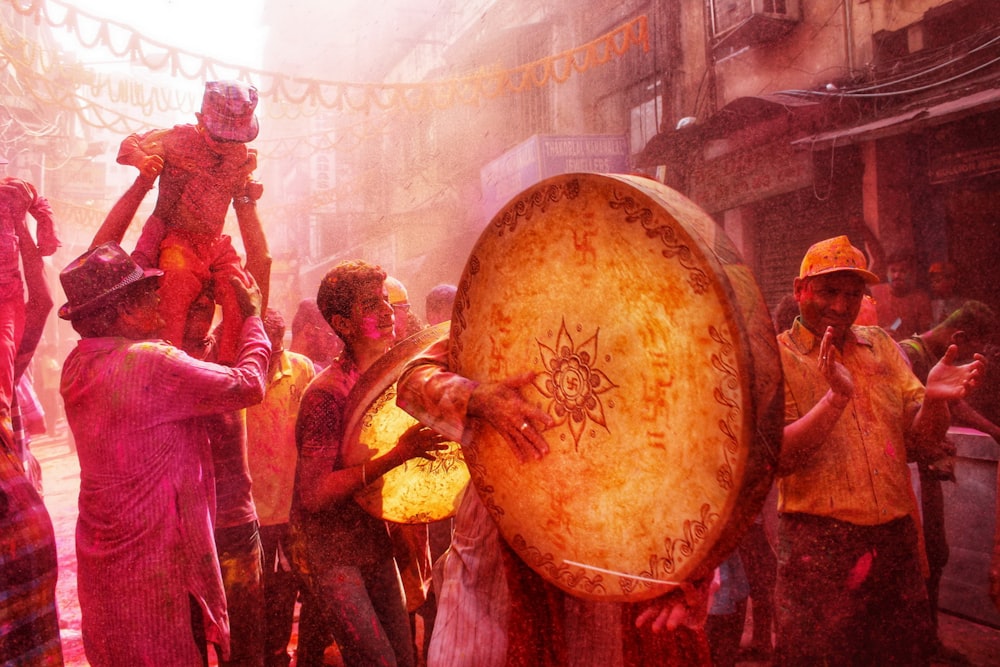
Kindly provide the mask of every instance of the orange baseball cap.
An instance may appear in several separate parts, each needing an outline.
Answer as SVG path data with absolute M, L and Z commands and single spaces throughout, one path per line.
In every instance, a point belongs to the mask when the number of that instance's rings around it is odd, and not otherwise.
M 848 271 L 858 274 L 866 283 L 871 284 L 880 282 L 878 277 L 873 273 L 867 270 L 867 261 L 862 251 L 851 245 L 847 236 L 839 236 L 815 243 L 808 250 L 802 262 L 799 275 L 799 279 L 841 271 Z

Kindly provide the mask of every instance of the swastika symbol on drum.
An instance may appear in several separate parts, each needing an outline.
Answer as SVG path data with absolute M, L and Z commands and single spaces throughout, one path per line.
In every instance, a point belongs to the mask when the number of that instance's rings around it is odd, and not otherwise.
M 593 423 L 608 429 L 601 395 L 617 387 L 604 372 L 595 366 L 598 359 L 598 328 L 592 336 L 577 347 L 562 320 L 554 349 L 539 340 L 537 342 L 545 370 L 537 375 L 534 382 L 536 388 L 542 395 L 551 400 L 546 409 L 549 415 L 553 417 L 556 427 L 567 426 L 573 439 L 575 448 L 579 448 L 580 439 L 588 424 Z

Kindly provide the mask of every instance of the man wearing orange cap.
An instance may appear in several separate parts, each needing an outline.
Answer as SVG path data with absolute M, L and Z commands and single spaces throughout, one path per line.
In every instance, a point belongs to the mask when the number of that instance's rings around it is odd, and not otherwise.
M 867 285 L 878 281 L 868 269 L 863 253 L 842 236 L 819 242 L 808 249 L 793 287 L 802 314 L 778 338 L 786 386 L 786 423 L 779 465 L 778 579 L 775 593 L 778 665 L 851 664 L 928 664 L 933 633 L 926 591 L 920 565 L 908 459 L 932 460 L 944 454 L 940 447 L 950 420 L 948 401 L 964 397 L 983 372 L 982 356 L 963 366 L 954 364 L 958 350 L 952 345 L 929 373 L 926 388 L 918 381 L 888 334 L 878 327 L 854 326 Z

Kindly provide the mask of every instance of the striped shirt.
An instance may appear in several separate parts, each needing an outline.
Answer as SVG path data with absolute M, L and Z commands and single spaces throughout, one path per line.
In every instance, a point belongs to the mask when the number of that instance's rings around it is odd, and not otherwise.
M 25 475 L 20 462 L 6 442 L 0 442 L 0 665 L 13 665 L 21 667 L 59 666 L 63 664 L 56 607 L 57 556 L 53 526 L 42 501 Z M 9 440 L 11 434 L 7 431 L 4 435 Z
M 233 368 L 202 362 L 161 341 L 138 341 L 121 338 L 87 338 L 80 341 L 64 363 L 61 387 L 68 422 L 77 444 L 81 475 L 77 530 L 78 586 L 85 651 L 92 666 L 153 664 L 164 667 L 201 664 L 201 654 L 192 633 L 190 595 L 203 607 L 207 639 L 228 649 L 228 620 L 211 519 L 214 489 L 209 442 L 203 416 L 238 410 L 262 400 L 270 348 L 259 317 L 245 320 L 239 357 Z

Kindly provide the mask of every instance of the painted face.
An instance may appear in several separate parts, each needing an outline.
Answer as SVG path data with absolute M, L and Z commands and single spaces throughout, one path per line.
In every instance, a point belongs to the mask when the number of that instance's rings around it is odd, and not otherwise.
M 859 312 L 864 294 L 864 280 L 859 276 L 846 270 L 817 276 L 795 282 L 795 296 L 799 306 L 803 323 L 815 335 L 822 336 L 828 327 L 833 327 L 835 343 L 841 344 Z
M 954 292 L 956 284 L 955 274 L 944 272 L 930 274 L 930 286 L 935 297 L 944 298 L 951 296 Z
M 388 293 L 384 286 L 378 282 L 364 287 L 352 306 L 351 321 L 352 327 L 356 336 L 370 341 L 383 340 L 391 345 L 394 335 L 394 320 L 392 307 L 388 301 Z
M 318 363 L 327 364 L 339 354 L 343 348 L 343 342 L 327 323 L 320 324 L 306 324 L 301 333 L 304 343 L 302 351 L 307 357 Z

